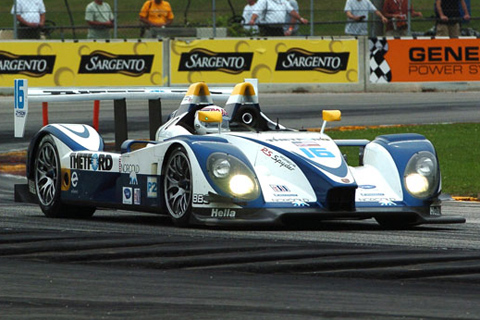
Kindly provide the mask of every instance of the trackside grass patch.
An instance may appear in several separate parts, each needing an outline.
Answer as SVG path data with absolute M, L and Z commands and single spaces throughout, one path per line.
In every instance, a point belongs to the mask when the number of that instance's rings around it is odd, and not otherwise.
M 442 176 L 442 192 L 453 195 L 477 198 L 480 192 L 480 123 L 466 123 L 462 124 L 445 124 L 380 127 L 356 127 L 334 128 L 326 131 L 327 134 L 334 139 L 365 139 L 372 140 L 377 136 L 385 134 L 406 133 L 417 133 L 423 135 L 432 142 L 436 149 L 438 155 Z M 341 148 L 347 155 L 349 165 L 358 165 L 358 148 Z

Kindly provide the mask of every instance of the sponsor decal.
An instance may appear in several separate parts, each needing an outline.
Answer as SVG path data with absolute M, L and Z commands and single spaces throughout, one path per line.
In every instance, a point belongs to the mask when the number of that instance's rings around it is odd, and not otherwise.
M 136 172 L 134 172 L 132 171 L 129 175 L 129 184 L 132 185 L 138 185 L 138 181 Z
M 395 201 L 395 198 L 376 197 L 364 197 L 366 198 L 361 198 L 357 200 L 360 202 L 377 202 L 381 204 L 382 206 L 391 205 L 397 205 L 392 201 Z
M 292 143 L 298 147 L 320 147 L 320 146 L 316 141 L 312 140 L 303 140 L 299 141 L 292 141 Z
M 133 173 L 131 172 L 139 173 L 140 171 L 140 166 L 137 164 L 122 164 L 121 167 L 121 172 L 124 173 Z
M 132 188 L 130 187 L 123 187 L 122 198 L 122 203 L 125 204 L 131 204 L 133 203 L 132 199 L 133 197 L 132 192 Z
M 309 204 L 305 202 L 300 200 L 297 200 L 291 203 L 295 206 L 304 207 L 309 206 Z
M 387 198 L 380 200 L 379 202 L 381 206 L 396 206 L 396 204 L 392 201 L 389 199 L 385 199 Z
M 113 166 L 113 160 L 111 155 L 105 154 L 81 153 L 70 153 L 70 168 L 75 169 L 99 171 L 110 171 Z
M 93 154 L 91 160 L 91 166 L 94 171 L 97 171 L 99 168 L 99 158 L 98 154 Z
M 118 55 L 97 49 L 88 55 L 82 55 L 78 72 L 80 74 L 113 74 L 118 73 L 133 77 L 137 77 L 151 72 L 154 55 Z
M 71 177 L 71 184 L 73 188 L 76 188 L 78 184 L 79 180 L 77 172 L 73 171 L 75 172 L 72 172 Z
M 295 170 L 296 166 L 292 161 L 285 157 L 274 153 L 273 151 L 266 147 L 261 148 L 261 152 L 271 159 L 276 164 L 280 166 L 280 168 L 285 168 L 291 171 Z
M 304 199 L 292 197 L 293 198 L 280 198 L 270 199 L 272 200 L 268 202 L 283 203 L 300 203 L 309 201 L 308 199 Z
M 334 74 L 347 69 L 350 52 L 342 52 L 338 53 L 334 52 L 313 52 L 299 48 L 290 48 L 287 52 L 279 52 L 275 69 L 277 71 L 317 71 L 330 74 Z
M 136 205 L 140 205 L 141 203 L 141 189 L 139 188 L 135 188 L 134 191 L 134 204 Z
M 290 192 L 290 190 L 287 186 L 283 185 L 272 185 L 271 183 L 270 187 L 276 192 Z
M 381 197 L 386 195 L 383 193 L 362 193 L 359 195 L 366 197 Z
M 215 52 L 201 48 L 194 49 L 187 53 L 182 53 L 181 56 L 178 71 L 219 71 L 231 74 L 238 74 L 245 71 L 250 71 L 253 58 L 253 53 L 243 52 Z
M 377 187 L 374 185 L 361 185 L 357 186 L 361 189 L 365 189 L 366 190 L 370 189 L 374 189 Z
M 192 198 L 192 202 L 195 204 L 208 204 L 210 203 L 207 199 L 208 196 L 207 195 L 197 194 L 193 194 Z
M 158 186 L 157 177 L 147 177 L 147 198 L 157 198 L 158 193 L 157 188 L 158 190 Z
M 4 51 L 0 51 L 0 74 L 23 74 L 32 77 L 40 77 L 44 76 L 48 74 L 52 74 L 54 68 L 56 56 L 52 55 L 16 55 L 12 53 Z
M 330 141 L 329 139 L 320 137 L 318 138 L 311 138 L 308 140 L 303 139 L 305 138 L 277 138 L 273 137 L 268 139 L 267 139 L 264 141 L 271 142 L 285 142 L 300 143 L 313 142 L 315 146 L 317 146 L 319 145 L 314 142 L 316 141 Z
M 220 218 L 235 218 L 236 216 L 236 211 L 231 209 L 212 209 L 211 213 L 211 217 Z

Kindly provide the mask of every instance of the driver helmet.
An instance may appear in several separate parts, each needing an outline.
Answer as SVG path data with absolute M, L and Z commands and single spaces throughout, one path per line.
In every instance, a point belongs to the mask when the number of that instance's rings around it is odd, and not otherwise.
M 203 108 L 195 112 L 194 126 L 196 133 L 202 135 L 210 133 L 218 133 L 219 131 L 218 127 L 218 123 L 212 123 L 200 121 L 198 115 L 198 111 L 216 111 L 222 113 L 222 118 L 221 131 L 229 131 L 229 119 L 226 110 L 220 107 L 215 105 L 211 105 Z

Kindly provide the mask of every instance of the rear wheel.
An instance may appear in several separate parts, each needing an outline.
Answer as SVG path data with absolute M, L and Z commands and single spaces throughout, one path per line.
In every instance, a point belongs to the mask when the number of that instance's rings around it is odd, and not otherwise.
M 186 151 L 183 147 L 179 146 L 169 156 L 165 166 L 164 183 L 164 197 L 168 212 L 174 224 L 180 227 L 185 227 L 189 225 L 192 208 L 192 178 L 190 162 Z
M 47 135 L 48 136 L 43 137 L 38 147 L 36 154 L 34 167 L 35 177 L 35 184 L 38 201 L 41 208 L 45 215 L 49 217 L 57 217 L 61 215 L 63 211 L 60 199 L 61 181 L 59 156 L 52 137 Z
M 34 175 L 37 198 L 42 211 L 48 217 L 56 218 L 59 217 L 71 217 L 84 218 L 91 217 L 95 211 L 95 208 L 89 207 L 73 207 L 62 204 L 61 199 L 61 167 L 58 152 L 53 139 L 50 135 L 46 135 L 41 139 L 35 155 L 34 168 Z

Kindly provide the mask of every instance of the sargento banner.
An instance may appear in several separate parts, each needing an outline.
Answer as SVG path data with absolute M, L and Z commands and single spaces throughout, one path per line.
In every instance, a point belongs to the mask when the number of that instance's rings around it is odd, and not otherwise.
M 172 40 L 170 53 L 171 69 L 171 84 L 186 84 L 199 81 L 204 81 L 208 83 L 236 83 L 246 78 L 258 78 L 261 83 L 358 83 L 358 43 L 357 39 L 343 40 L 326 40 L 300 39 L 296 40 L 278 39 L 256 39 L 252 40 L 238 39 L 210 40 L 188 41 Z
M 4 42 L 0 51 L 0 86 L 12 86 L 14 79 L 22 77 L 29 80 L 29 86 L 132 86 L 137 85 L 141 86 L 164 85 L 164 81 L 162 68 L 163 62 L 163 43 L 157 41 L 147 42 L 129 41 L 93 42 L 89 41 L 79 42 Z
M 400 82 L 471 81 L 480 81 L 480 41 L 476 39 L 370 39 L 370 82 L 375 83 Z

